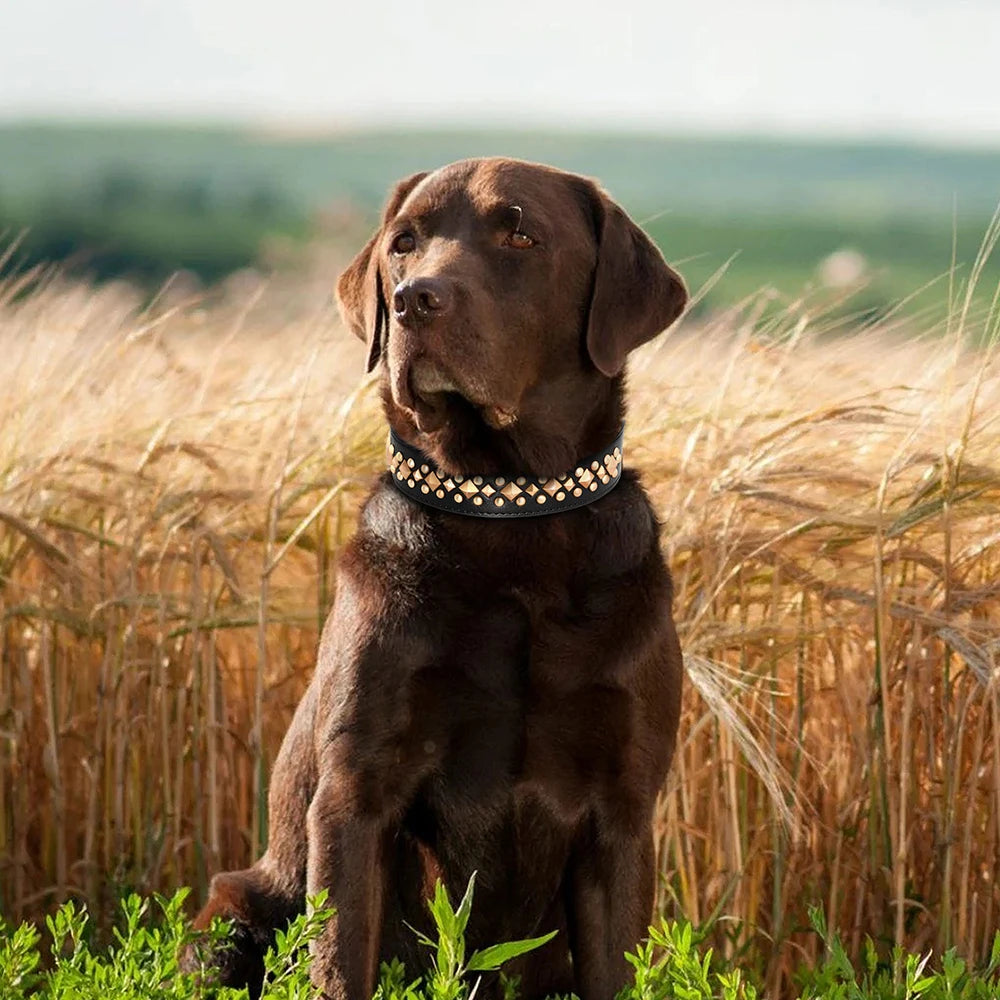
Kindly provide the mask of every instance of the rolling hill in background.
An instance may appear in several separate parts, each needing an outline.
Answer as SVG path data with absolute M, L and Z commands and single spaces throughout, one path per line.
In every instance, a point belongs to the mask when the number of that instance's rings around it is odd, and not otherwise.
M 837 251 L 851 250 L 865 268 L 861 307 L 881 308 L 946 272 L 954 252 L 966 271 L 1000 198 L 1000 151 L 878 144 L 666 137 L 622 133 L 403 131 L 312 135 L 271 129 L 197 128 L 176 126 L 15 124 L 0 128 L 0 227 L 8 241 L 23 232 L 8 268 L 56 258 L 99 279 L 124 274 L 152 284 L 183 267 L 210 281 L 254 261 L 268 235 L 307 236 L 323 219 L 326 233 L 350 246 L 371 223 L 390 184 L 403 175 L 466 156 L 501 154 L 542 161 L 596 177 L 650 232 L 696 289 L 731 258 L 727 272 L 708 294 L 709 301 L 733 301 L 767 284 L 788 295 L 817 280 L 822 262 Z

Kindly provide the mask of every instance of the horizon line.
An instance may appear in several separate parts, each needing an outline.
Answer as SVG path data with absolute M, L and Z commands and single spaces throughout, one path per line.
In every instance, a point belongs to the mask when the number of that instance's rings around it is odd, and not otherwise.
M 896 129 L 854 128 L 838 125 L 821 128 L 758 122 L 741 128 L 723 123 L 631 118 L 612 120 L 580 117 L 557 120 L 539 116 L 498 115 L 488 120 L 458 115 L 428 115 L 420 118 L 386 115 L 376 118 L 359 115 L 311 115 L 291 116 L 274 112 L 240 112 L 137 109 L 106 110 L 0 109 L 0 128 L 21 127 L 137 128 L 150 127 L 259 133 L 262 137 L 286 142 L 385 133 L 420 133 L 441 134 L 514 132 L 530 135 L 621 137 L 691 141 L 727 141 L 828 146 L 867 145 L 894 146 L 1000 154 L 1000 136 L 992 132 L 937 132 L 927 129 Z

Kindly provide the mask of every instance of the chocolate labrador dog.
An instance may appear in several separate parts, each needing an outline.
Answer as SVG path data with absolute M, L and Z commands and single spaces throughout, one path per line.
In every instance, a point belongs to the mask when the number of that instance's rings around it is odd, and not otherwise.
M 468 948 L 558 931 L 550 942 L 512 966 L 527 1000 L 572 990 L 585 1000 L 609 1000 L 628 979 L 624 953 L 645 935 L 656 887 L 651 815 L 672 756 L 678 722 L 683 662 L 671 615 L 671 581 L 658 544 L 658 522 L 637 477 L 621 463 L 625 362 L 629 352 L 672 324 L 686 306 L 685 286 L 644 233 L 590 180 L 544 166 L 493 157 L 463 161 L 400 181 L 388 200 L 380 227 L 338 281 L 338 298 L 345 321 L 367 344 L 367 369 L 381 368 L 381 393 L 392 434 L 388 466 L 362 507 L 359 530 L 341 556 L 335 604 L 321 636 L 317 668 L 279 752 L 270 782 L 268 851 L 250 870 L 216 875 L 199 925 L 218 915 L 235 919 L 233 947 L 215 957 L 223 982 L 260 989 L 263 952 L 309 894 L 325 888 L 338 912 L 314 947 L 313 978 L 330 999 L 369 1000 L 382 960 L 398 954 L 413 971 L 422 961 L 411 926 L 429 930 L 425 901 L 439 878 L 456 893 L 478 871 Z M 480 997 L 500 987 L 484 980 Z

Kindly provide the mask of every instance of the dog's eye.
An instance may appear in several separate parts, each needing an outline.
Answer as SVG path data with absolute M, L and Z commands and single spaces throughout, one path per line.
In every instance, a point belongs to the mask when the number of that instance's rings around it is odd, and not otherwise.
M 405 232 L 399 234 L 392 240 L 391 247 L 391 251 L 396 254 L 403 255 L 410 253 L 416 248 L 416 242 L 415 238 L 411 233 Z
M 519 249 L 527 249 L 535 246 L 535 241 L 532 237 L 522 232 L 516 231 L 506 236 L 505 245 Z

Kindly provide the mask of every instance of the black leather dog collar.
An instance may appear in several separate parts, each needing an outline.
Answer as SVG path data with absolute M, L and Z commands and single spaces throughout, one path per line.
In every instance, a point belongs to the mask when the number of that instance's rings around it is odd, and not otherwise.
M 390 429 L 387 445 L 388 466 L 395 486 L 406 496 L 428 506 L 453 513 L 492 518 L 537 516 L 574 509 L 588 504 L 610 492 L 621 477 L 624 425 L 618 436 L 608 447 L 582 461 L 571 471 L 548 480 L 525 476 L 448 476 L 438 470 L 431 459 L 401 439 Z

